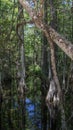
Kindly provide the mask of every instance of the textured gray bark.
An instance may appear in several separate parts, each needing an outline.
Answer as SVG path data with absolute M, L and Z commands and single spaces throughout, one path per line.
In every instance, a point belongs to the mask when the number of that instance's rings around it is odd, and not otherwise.
M 20 3 L 27 12 L 36 26 L 43 31 L 48 39 L 49 39 L 49 34 L 53 42 L 57 44 L 73 61 L 73 44 L 70 44 L 72 43 L 64 38 L 51 27 L 47 25 L 44 24 L 41 19 L 37 16 L 36 15 L 35 11 L 33 10 L 32 9 L 29 5 L 28 2 L 21 0 L 19 0 Z
M 19 53 L 19 62 L 18 60 L 19 65 L 18 70 L 19 74 L 18 78 L 19 76 L 18 85 L 18 101 L 19 107 L 18 111 L 21 111 L 19 113 L 21 117 L 21 119 L 19 119 L 19 125 L 20 129 L 25 129 L 25 85 L 26 87 L 25 82 L 25 68 L 24 53 L 24 26 L 22 25 L 23 26 L 19 26 L 17 32 L 18 30 L 18 39 L 19 51 L 18 49 Z M 20 21 L 21 22 L 24 16 L 23 17 L 23 12 L 22 7 L 20 3 L 18 3 L 18 14 L 19 12 L 18 21 Z
M 23 26 L 19 26 L 18 29 L 18 35 L 19 41 L 18 39 L 19 51 L 19 61 L 18 61 L 20 64 L 19 70 L 20 72 L 19 71 L 20 75 L 19 88 L 17 88 L 21 91 L 22 97 L 24 96 L 25 82 L 25 62 L 24 49 L 24 26 L 22 25 Z M 23 17 L 23 12 L 22 7 L 19 3 L 18 12 L 19 10 L 19 16 L 18 20 L 21 21 L 22 21 Z

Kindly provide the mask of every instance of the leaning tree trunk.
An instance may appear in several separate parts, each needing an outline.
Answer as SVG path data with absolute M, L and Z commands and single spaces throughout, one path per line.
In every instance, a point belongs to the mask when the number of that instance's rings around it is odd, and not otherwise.
M 58 45 L 73 61 L 73 44 L 70 44 L 72 43 L 68 41 L 64 38 L 52 28 L 52 27 L 45 24 L 44 24 L 39 16 L 39 13 L 37 16 L 35 10 L 34 10 L 29 6 L 28 2 L 21 0 L 19 0 L 20 4 L 24 7 L 22 8 L 26 8 L 25 9 L 31 18 L 32 20 L 38 28 L 42 30 L 45 34 L 48 40 L 49 43 L 49 35 L 51 37 L 52 41 Z

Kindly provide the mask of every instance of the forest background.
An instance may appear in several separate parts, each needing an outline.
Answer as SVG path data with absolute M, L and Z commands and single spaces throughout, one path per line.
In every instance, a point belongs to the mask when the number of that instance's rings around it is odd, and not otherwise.
M 0 0 L 0 129 L 3 130 L 44 130 L 53 129 L 51 125 L 53 125 L 55 130 L 73 130 L 73 60 L 73 53 L 70 56 L 65 54 L 65 52 L 54 43 L 53 49 L 51 46 L 53 41 L 52 36 L 48 39 L 40 27 L 37 27 L 36 21 L 37 20 L 35 16 L 33 20 L 29 15 L 30 15 L 26 8 L 24 10 L 20 3 L 21 0 L 17 1 L 18 0 Z M 32 0 L 26 0 L 34 11 L 37 17 L 44 22 L 47 26 L 47 29 L 49 25 L 54 29 L 62 36 L 64 37 L 73 44 L 73 0 L 37 0 L 38 1 Z M 56 109 L 57 114 L 53 114 L 55 110 L 53 109 L 51 116 L 46 103 L 46 97 L 49 87 L 51 79 L 55 80 L 56 88 L 60 88 L 61 92 L 60 98 L 62 98 L 61 104 L 57 105 L 58 110 Z M 52 49 L 55 53 L 54 58 L 52 57 Z M 52 114 L 53 116 L 54 123 L 52 124 Z M 72 47 L 72 53 L 73 49 Z M 37 24 L 40 25 L 42 24 Z M 61 42 L 61 37 L 60 40 Z

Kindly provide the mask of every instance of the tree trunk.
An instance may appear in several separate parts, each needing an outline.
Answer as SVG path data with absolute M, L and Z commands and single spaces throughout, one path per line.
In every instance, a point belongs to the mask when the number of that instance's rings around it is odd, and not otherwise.
M 45 36 L 43 34 L 42 42 L 43 40 L 42 54 L 42 72 L 43 74 L 46 78 L 44 79 L 42 77 L 41 81 L 42 79 L 41 84 L 41 103 L 42 117 L 42 130 L 47 130 L 47 109 L 45 101 L 46 93 L 46 80 L 45 79 L 48 77 L 48 67 L 47 54 L 48 56 L 47 51 L 47 40 Z
M 23 25 L 18 27 L 18 33 L 17 31 L 18 35 L 18 39 L 19 53 L 19 58 L 18 65 L 19 63 L 18 71 L 18 75 L 19 73 L 18 78 L 19 78 L 18 83 L 18 98 L 19 110 L 18 108 L 19 112 L 19 129 L 22 129 L 20 130 L 25 129 L 25 87 L 26 89 L 25 80 L 25 63 L 24 65 L 25 61 L 24 58 L 25 60 L 24 55 L 24 26 Z M 22 7 L 20 3 L 18 3 L 18 15 L 19 13 L 18 18 L 18 22 L 21 22 L 23 20 L 24 16 L 23 15 L 23 11 Z
M 57 120 L 59 117 L 59 112 L 58 105 L 57 107 L 52 109 L 50 115 L 50 129 L 53 130 L 57 130 L 58 129 L 59 130 L 58 123 L 59 125 L 59 121 Z M 51 18 L 51 22 L 50 23 L 51 27 L 55 29 L 56 31 L 57 29 L 57 12 L 56 8 L 54 4 L 54 1 L 53 0 L 49 0 L 50 8 Z M 53 41 L 51 42 L 52 41 L 48 41 L 52 43 L 50 44 L 51 58 L 51 66 L 54 79 L 54 81 L 56 81 L 55 78 L 55 76 L 53 72 L 56 70 L 56 60 L 55 56 L 57 55 L 55 55 L 57 47 L 56 49 L 55 45 Z
M 47 46 L 47 42 L 48 44 L 46 36 L 45 37 L 44 33 L 42 33 L 42 44 L 43 42 L 42 49 L 42 72 L 46 78 L 45 77 L 44 81 L 42 77 L 41 86 L 41 103 L 42 117 L 42 130 L 47 130 L 47 111 L 48 113 L 45 101 L 46 93 L 46 83 L 45 79 L 48 78 L 48 57 Z M 44 2 L 44 12 L 43 10 L 44 14 L 43 18 L 45 23 L 47 24 L 47 0 Z
M 26 8 L 25 9 L 31 18 L 32 20 L 38 28 L 42 30 L 45 34 L 48 40 L 49 43 L 49 34 L 50 36 L 52 41 L 58 45 L 73 61 L 73 44 L 70 43 L 72 42 L 70 42 L 64 38 L 51 27 L 47 25 L 45 25 L 42 21 L 36 14 L 34 10 L 32 10 L 32 7 L 31 9 L 28 3 L 29 2 L 24 2 L 23 0 L 19 0 L 20 4 L 24 7 L 22 8 Z
M 51 61 L 53 74 L 55 83 L 56 83 L 57 89 L 59 93 L 62 97 L 61 93 L 62 95 L 62 92 L 58 77 L 56 69 L 56 62 L 55 55 L 56 49 L 54 45 L 54 44 L 53 40 L 52 42 L 50 38 L 51 45 L 50 43 L 51 49 L 50 48 L 51 52 Z M 50 0 L 51 13 L 52 17 L 51 26 L 55 29 L 57 29 L 57 14 L 56 9 L 54 3 L 54 1 L 52 0 Z M 61 105 L 60 103 L 61 113 L 61 123 L 62 127 L 60 127 L 64 130 L 68 130 L 67 129 L 65 118 L 65 114 L 63 104 L 62 98 L 61 100 Z M 54 111 L 55 114 L 54 117 L 55 115 L 54 119 L 56 120 L 52 121 L 55 123 L 52 125 L 56 125 L 54 127 L 54 129 L 58 129 L 59 130 L 59 128 L 57 128 L 57 121 L 59 120 L 57 120 L 59 112 L 59 108 L 57 108 L 56 112 L 54 109 L 55 113 Z
M 1 124 L 2 120 L 2 114 L 1 111 L 2 113 L 2 108 L 3 96 L 3 91 L 1 81 L 1 71 L 0 74 L 0 130 L 2 130 Z

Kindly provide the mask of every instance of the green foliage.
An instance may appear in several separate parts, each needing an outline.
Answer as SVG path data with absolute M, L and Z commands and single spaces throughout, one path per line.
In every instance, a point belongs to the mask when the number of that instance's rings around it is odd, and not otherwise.
M 0 0 L 0 71 L 3 79 L 8 77 L 8 76 L 12 78 L 12 83 L 8 82 L 8 85 L 4 84 L 3 89 L 4 103 L 3 101 L 1 114 L 2 124 L 2 128 L 6 130 L 10 130 L 11 129 L 9 125 L 9 120 L 11 117 L 11 124 L 13 128 L 12 130 L 15 129 L 15 130 L 19 130 L 22 128 L 19 128 L 20 123 L 23 119 L 22 113 L 23 109 L 19 112 L 18 105 L 15 109 L 14 107 L 14 103 L 17 102 L 18 104 L 18 90 L 17 92 L 19 79 L 17 79 L 18 65 L 17 67 L 18 64 L 20 68 L 19 57 L 19 39 L 16 33 L 16 29 L 17 23 L 21 21 L 21 18 L 18 22 L 18 1 L 16 0 Z M 43 82 L 46 82 L 47 78 L 49 78 L 44 75 L 42 68 L 42 64 L 43 60 L 42 55 L 43 51 L 42 44 L 43 46 L 42 36 L 43 36 L 40 30 L 37 29 L 34 24 L 27 24 L 29 25 L 24 25 L 24 48 L 25 52 L 26 80 L 26 85 L 28 89 L 26 95 L 26 97 L 30 98 L 35 104 L 35 102 L 43 104 L 42 103 L 41 93 L 42 91 L 41 81 L 43 78 Z M 68 40 L 73 41 L 73 13 L 71 12 L 72 2 L 71 0 L 67 0 L 63 1 L 59 0 L 60 1 L 54 0 L 54 5 L 56 9 L 57 13 L 57 31 L 68 39 Z M 69 86 L 69 88 L 72 89 L 72 85 L 69 81 L 69 85 L 68 85 L 68 81 L 70 76 L 69 74 L 71 70 L 70 66 L 71 62 L 69 58 L 57 47 L 56 48 L 56 60 L 57 70 L 60 81 L 62 88 L 65 92 L 67 88 L 66 86 Z M 65 94 L 65 103 L 64 108 L 65 106 L 66 121 L 69 118 L 73 110 L 71 109 L 73 108 L 72 101 L 73 97 L 72 96 L 71 90 L 70 90 L 69 90 L 67 94 L 66 96 Z M 48 8 L 47 15 L 49 17 L 44 20 L 48 20 L 49 24 L 52 19 L 50 11 L 50 7 L 47 3 Z M 31 125 L 32 121 L 31 123 L 28 118 L 28 114 L 26 112 L 26 121 L 27 119 L 26 127 L 27 125 L 26 130 L 29 130 L 28 125 L 32 126 Z M 25 10 L 24 11 L 24 17 L 27 22 L 31 19 Z M 69 122 L 69 129 L 72 130 L 73 128 L 72 119 L 67 122 L 68 124 Z M 38 108 L 37 106 L 35 112 L 35 117 L 33 118 L 36 118 L 36 112 L 42 109 L 39 104 Z M 65 88 L 63 85 L 63 76 L 65 79 Z M 48 69 L 49 69 L 49 65 L 46 65 Z M 34 126 L 35 130 L 37 130 L 36 126 Z M 43 91 L 45 91 L 46 87 L 45 90 L 43 87 Z M 48 60 L 49 64 L 51 63 Z M 39 115 L 40 117 L 41 119 L 41 115 Z M 38 5 L 36 6 L 39 6 L 39 2 Z M 46 48 L 45 45 L 44 48 Z M 47 85 L 48 87 L 48 82 Z M 44 94 L 43 97 L 44 99 Z

